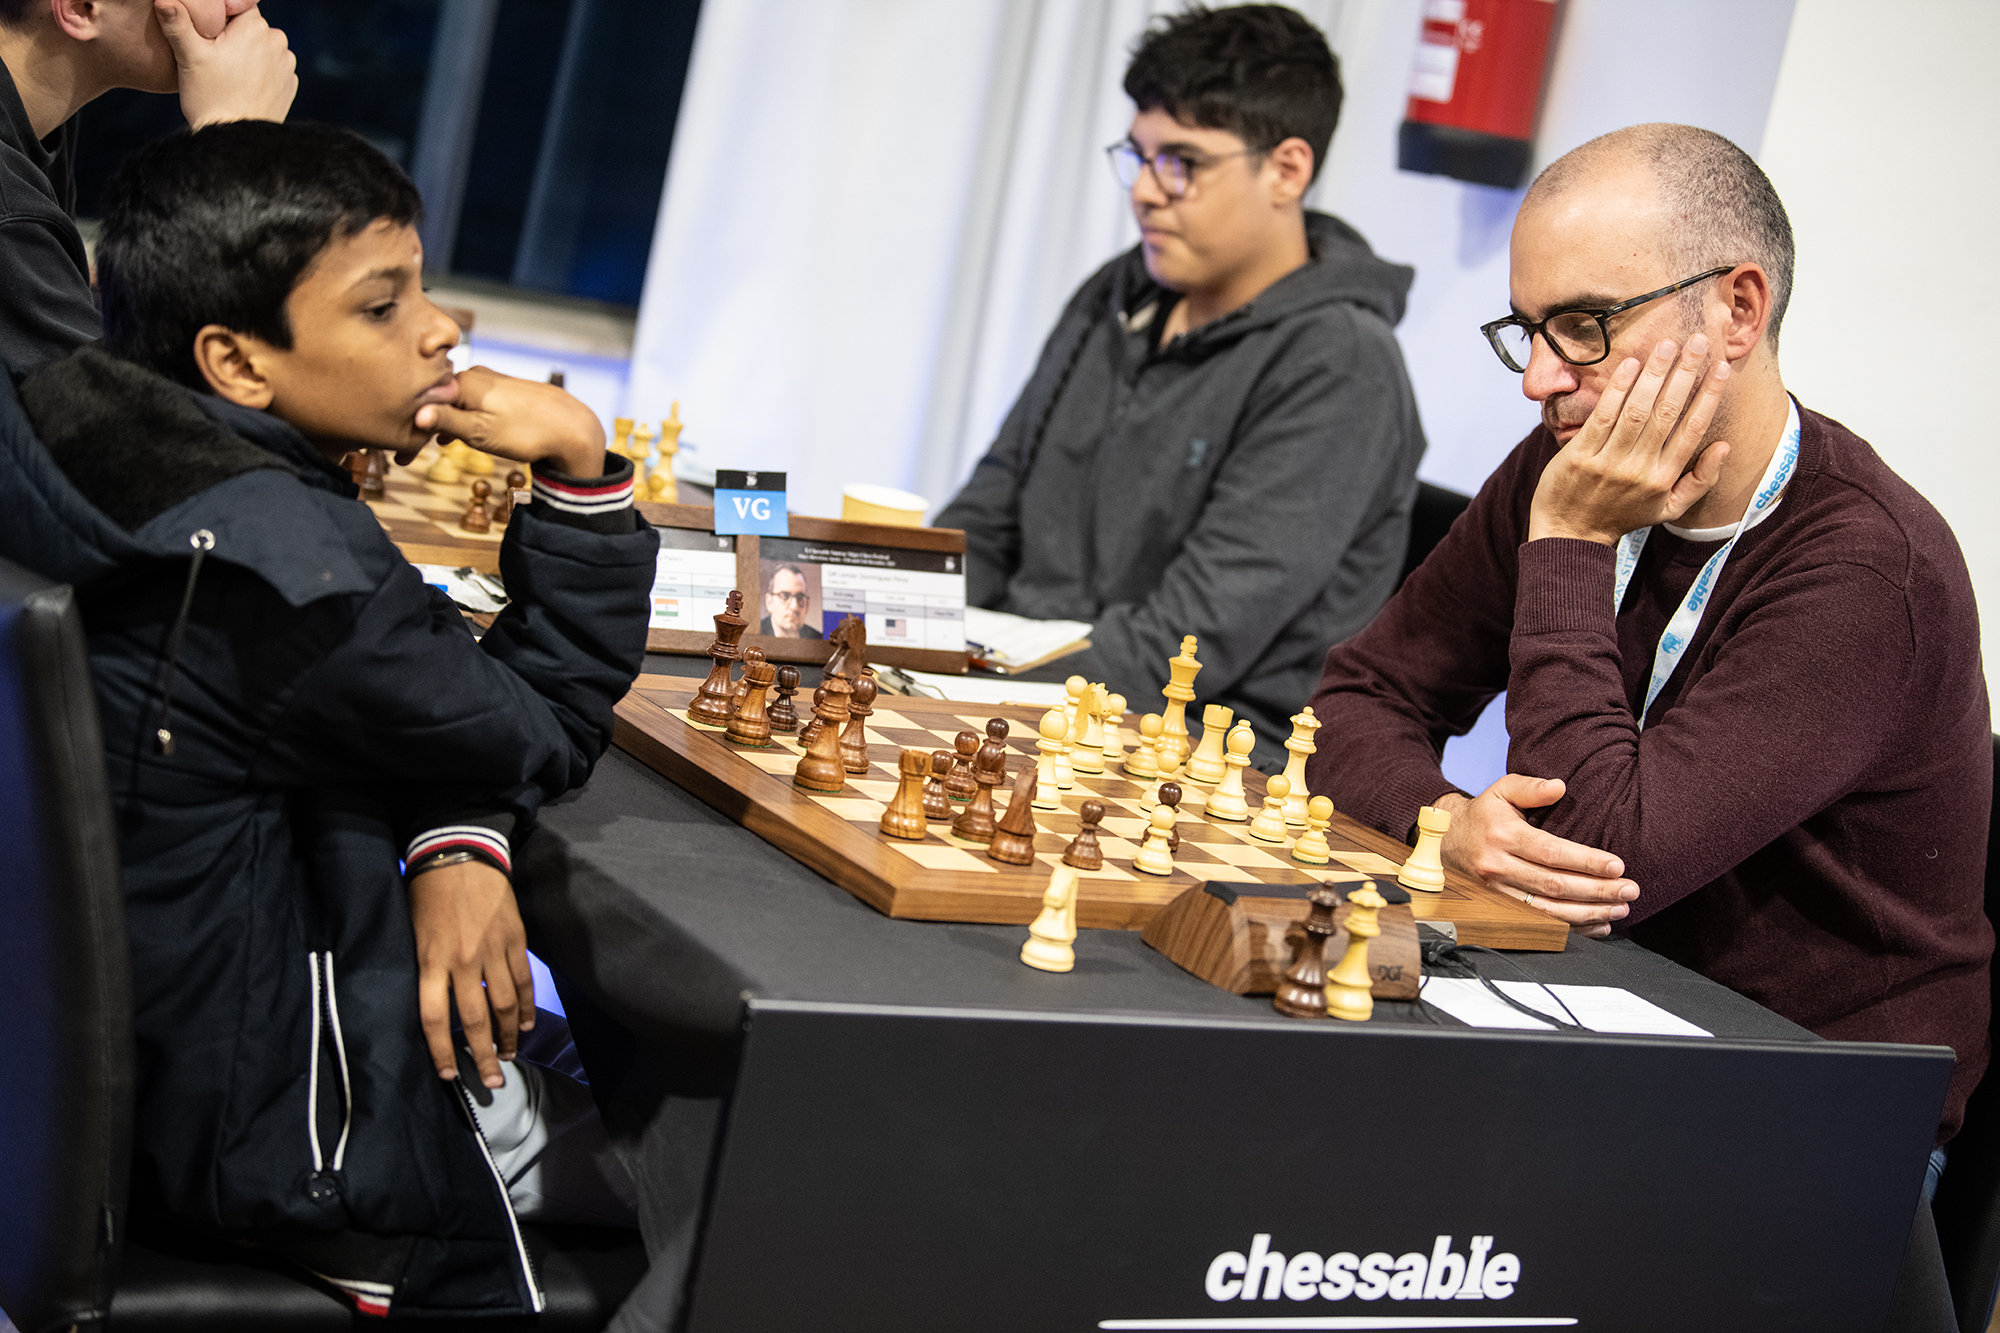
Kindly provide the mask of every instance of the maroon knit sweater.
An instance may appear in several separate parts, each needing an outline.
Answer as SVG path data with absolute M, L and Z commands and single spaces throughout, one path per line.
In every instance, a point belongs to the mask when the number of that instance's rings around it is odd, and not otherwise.
M 1942 517 L 1859 438 L 1834 421 L 1801 409 L 1801 461 L 1777 509 L 1733 551 L 1690 646 L 1639 730 L 1634 721 L 1661 632 L 1716 543 L 1692 544 L 1655 529 L 1619 611 L 1613 614 L 1614 548 L 1583 540 L 1526 541 L 1532 495 L 1557 443 L 1540 427 L 1510 454 L 1438 547 L 1362 634 L 1330 651 L 1313 708 L 1323 724 L 1307 783 L 1346 813 L 1407 841 L 1419 807 L 1454 789 L 1438 766 L 1444 738 L 1465 732 L 1495 693 L 1506 690 L 1510 772 L 1566 781 L 1567 795 L 1540 820 L 1548 832 L 1617 854 L 1642 892 L 1617 930 L 1829 1039 L 1943 1044 L 1958 1054 L 1938 1142 L 1953 1135 L 1988 1060 L 1989 962 L 1995 937 L 1982 908 L 1994 758 L 1973 591 L 1959 547 Z

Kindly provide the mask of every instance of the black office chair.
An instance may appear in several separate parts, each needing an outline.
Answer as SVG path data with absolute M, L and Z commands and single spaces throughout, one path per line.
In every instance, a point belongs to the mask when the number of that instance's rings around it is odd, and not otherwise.
M 1942 1177 L 1932 1208 L 1960 1333 L 1986 1333 L 2000 1283 L 2000 1071 L 2000 1062 L 1994 1063 L 1969 1099 L 1963 1125 L 1949 1146 L 1948 1168 Z M 1995 821 L 1990 824 L 1985 883 L 1985 908 L 1989 919 L 2000 923 L 2000 868 L 1993 831 L 2000 831 L 2000 782 L 1996 782 Z M 2000 1019 L 2000 972 L 1994 973 L 1994 1019 Z M 2000 776 L 2000 736 L 1995 737 L 1996 774 Z
M 125 1238 L 133 1085 L 129 952 L 102 746 L 80 620 L 71 593 L 0 560 L 0 1307 L 22 1333 L 50 1333 L 106 1321 L 117 1331 L 351 1329 L 359 1320 L 339 1298 L 251 1254 L 144 1247 Z M 600 1330 L 646 1270 L 643 1250 L 630 1231 L 523 1226 L 548 1305 L 538 1320 L 480 1321 L 483 1329 Z
M 1456 518 L 1470 505 L 1471 497 L 1420 480 L 1412 512 L 1410 531 L 1405 560 L 1398 587 L 1415 570 L 1443 538 Z

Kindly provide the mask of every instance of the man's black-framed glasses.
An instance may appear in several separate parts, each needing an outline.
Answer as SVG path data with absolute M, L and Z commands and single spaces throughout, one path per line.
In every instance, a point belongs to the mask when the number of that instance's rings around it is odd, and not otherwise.
M 1725 265 L 1602 309 L 1579 309 L 1554 312 L 1538 322 L 1516 314 L 1481 326 L 1481 330 L 1502 362 L 1513 372 L 1524 373 L 1532 354 L 1532 340 L 1539 332 L 1559 358 L 1575 366 L 1593 365 L 1604 360 L 1610 352 L 1609 320 L 1616 315 L 1733 270 L 1736 265 Z
M 1176 200 L 1185 196 L 1194 173 L 1214 163 L 1235 157 L 1259 155 L 1258 150 L 1247 150 L 1210 156 L 1192 156 L 1173 151 L 1162 150 L 1148 158 L 1128 139 L 1107 146 L 1106 152 L 1116 179 L 1128 191 L 1134 186 L 1143 170 L 1150 165 L 1163 192 Z

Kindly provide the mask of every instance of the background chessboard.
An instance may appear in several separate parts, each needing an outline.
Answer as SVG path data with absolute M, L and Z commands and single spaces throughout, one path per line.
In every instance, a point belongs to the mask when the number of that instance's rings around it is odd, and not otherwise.
M 616 744 L 678 784 L 891 917 L 998 923 L 1031 922 L 1057 862 L 1082 823 L 1078 813 L 1084 799 L 1100 799 L 1107 809 L 1099 831 L 1104 869 L 1082 874 L 1077 919 L 1085 927 L 1139 929 L 1185 889 L 1206 881 L 1297 884 L 1395 874 L 1410 849 L 1339 814 L 1327 833 L 1335 861 L 1321 868 L 1291 860 L 1289 847 L 1250 838 L 1247 823 L 1211 820 L 1203 815 L 1207 787 L 1184 781 L 1173 875 L 1161 877 L 1135 871 L 1131 863 L 1148 820 L 1137 804 L 1143 785 L 1108 767 L 1105 775 L 1078 774 L 1059 811 L 1036 811 L 1035 865 L 1018 868 L 989 859 L 983 846 L 952 838 L 945 823 L 933 823 L 922 842 L 882 836 L 877 822 L 895 791 L 900 749 L 948 750 L 961 729 L 984 735 L 985 721 L 998 715 L 1011 722 L 1009 780 L 995 791 L 995 810 L 1004 810 L 1013 777 L 1033 762 L 1038 711 L 883 695 L 867 723 L 870 771 L 849 777 L 842 793 L 812 793 L 791 782 L 801 752 L 795 737 L 777 736 L 766 750 L 739 746 L 684 717 L 699 682 L 680 677 L 642 676 L 617 710 Z M 1568 936 L 1565 924 L 1496 892 L 1453 876 L 1443 894 L 1412 893 L 1418 919 L 1455 921 L 1464 943 L 1519 949 L 1562 950 Z M 1246 769 L 1245 790 L 1253 812 L 1262 801 L 1263 776 Z M 1138 739 L 1130 727 L 1121 729 L 1129 753 Z
M 409 467 L 389 466 L 384 497 L 367 501 L 384 530 L 412 563 L 445 565 L 454 568 L 469 566 L 483 573 L 498 574 L 499 550 L 506 528 L 496 525 L 489 534 L 473 534 L 457 526 L 470 501 L 472 475 L 457 484 L 441 485 L 429 482 L 424 476 L 440 454 L 437 445 L 427 445 Z M 522 466 L 495 459 L 496 473 L 483 478 L 493 486 L 493 500 L 504 486 L 508 469 Z

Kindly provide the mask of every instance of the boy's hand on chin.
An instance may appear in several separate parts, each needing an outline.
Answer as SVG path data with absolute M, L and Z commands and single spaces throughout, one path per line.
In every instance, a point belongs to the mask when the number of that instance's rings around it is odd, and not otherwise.
M 580 480 L 601 476 L 604 468 L 604 431 L 593 411 L 562 389 L 545 383 L 505 376 L 479 365 L 457 375 L 458 392 L 456 404 L 428 403 L 416 410 L 415 423 L 419 429 L 436 432 L 444 440 L 461 440 L 474 448 L 501 458 L 533 464 L 545 464 Z

